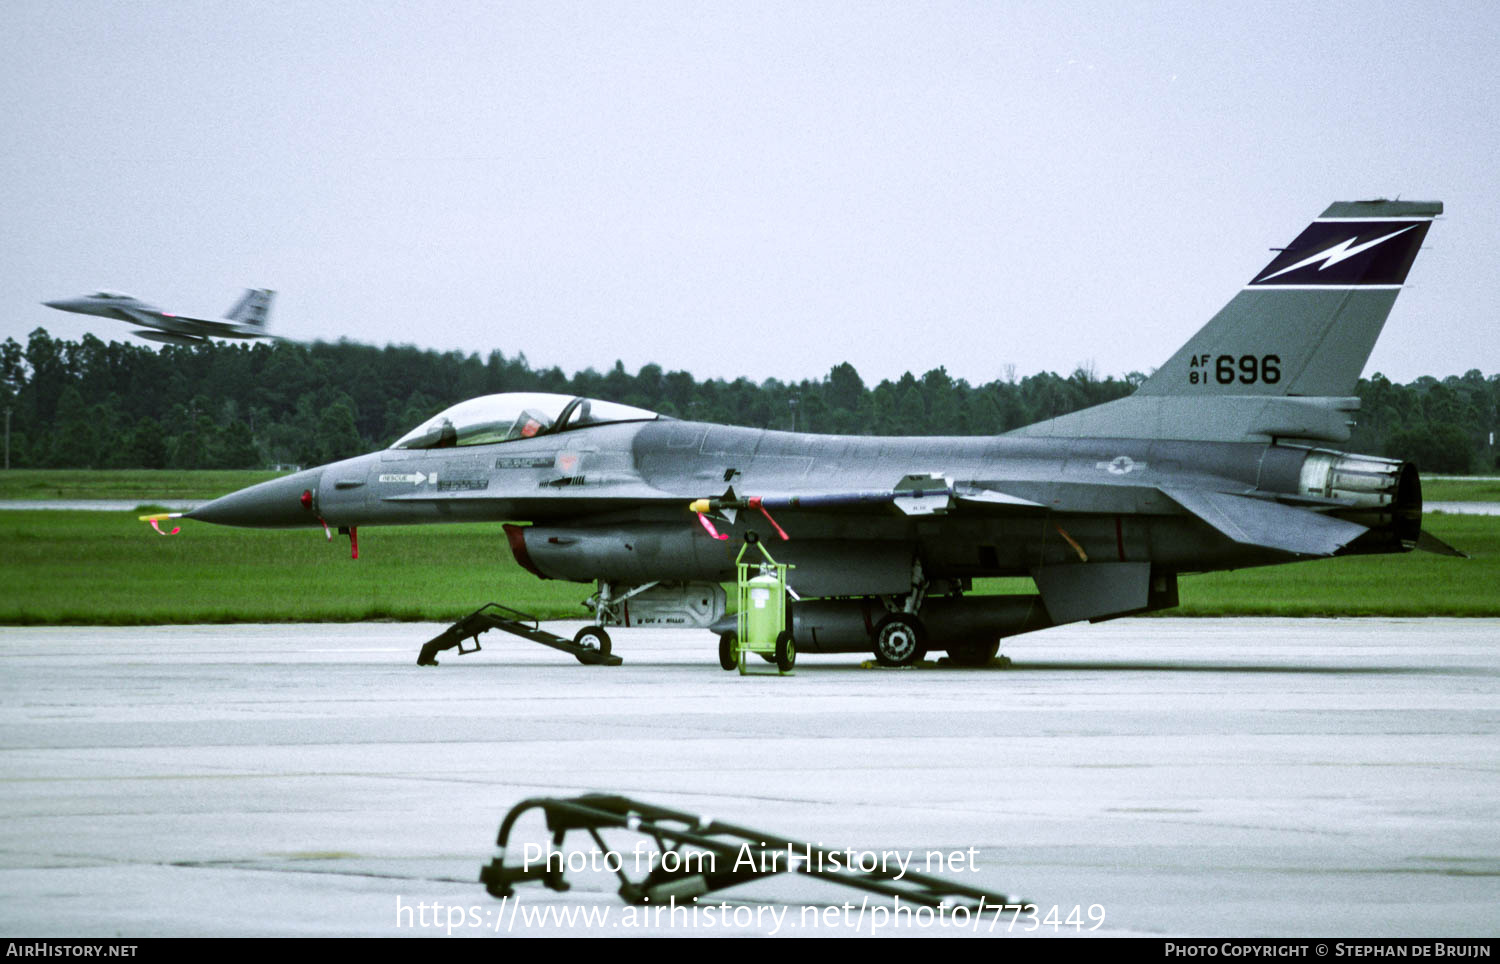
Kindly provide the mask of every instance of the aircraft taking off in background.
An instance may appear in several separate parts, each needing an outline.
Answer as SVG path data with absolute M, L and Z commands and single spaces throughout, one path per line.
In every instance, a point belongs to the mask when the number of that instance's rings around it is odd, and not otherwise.
M 95 315 L 122 321 L 143 327 L 131 333 L 146 339 L 173 344 L 189 346 L 202 343 L 210 338 L 250 339 L 269 337 L 268 320 L 274 291 L 267 289 L 247 289 L 223 319 L 200 319 L 166 312 L 129 295 L 110 291 L 102 291 L 76 298 L 42 302 L 46 306 L 75 313 Z
M 582 629 L 576 643 L 608 652 L 607 625 L 705 625 L 720 635 L 720 663 L 737 651 L 719 582 L 735 578 L 735 550 L 755 534 L 791 565 L 790 639 L 803 652 L 870 652 L 887 665 L 909 664 L 929 650 L 946 650 L 955 663 L 982 666 L 1007 636 L 1076 621 L 1097 621 L 1176 606 L 1179 575 L 1343 555 L 1423 550 L 1462 555 L 1422 530 L 1421 482 L 1411 462 L 1336 450 L 1351 438 L 1357 381 L 1432 221 L 1443 210 L 1439 202 L 1336 202 L 1285 248 L 1131 396 L 992 437 L 891 437 L 831 436 L 724 426 L 671 418 L 613 402 L 544 394 L 499 394 L 459 402 L 379 451 L 263 482 L 179 515 L 212 523 L 271 528 L 338 526 L 354 539 L 358 525 L 501 521 L 517 563 L 541 578 L 596 583 L 589 605 L 599 626 Z M 972 581 L 984 577 L 1030 577 L 1035 594 L 974 595 Z

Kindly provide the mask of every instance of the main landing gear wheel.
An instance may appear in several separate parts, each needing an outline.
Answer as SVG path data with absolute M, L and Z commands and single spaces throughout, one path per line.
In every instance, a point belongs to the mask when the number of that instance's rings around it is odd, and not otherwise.
M 738 666 L 736 647 L 736 633 L 726 633 L 719 636 L 719 661 L 721 668 L 726 671 L 734 671 Z
M 795 665 L 796 655 L 795 643 L 790 632 L 784 631 L 777 636 L 775 654 L 775 662 L 779 672 L 783 673 L 790 672 Z
M 592 626 L 586 626 L 578 631 L 574 638 L 574 644 L 587 648 L 590 652 L 577 654 L 575 658 L 581 663 L 588 665 L 597 664 L 610 654 L 611 646 L 611 641 L 609 636 L 602 627 Z
M 949 661 L 957 666 L 969 668 L 980 668 L 988 665 L 998 652 L 1001 640 L 997 636 L 988 640 L 982 638 L 966 640 L 960 643 L 950 644 L 947 651 Z
M 893 613 L 886 616 L 877 626 L 872 637 L 872 648 L 876 659 L 881 665 L 895 667 L 911 665 L 921 659 L 925 652 L 925 636 L 921 622 L 914 616 L 904 613 Z

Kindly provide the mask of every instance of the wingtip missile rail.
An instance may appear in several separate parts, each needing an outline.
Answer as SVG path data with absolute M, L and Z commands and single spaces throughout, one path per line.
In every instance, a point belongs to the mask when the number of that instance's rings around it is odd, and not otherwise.
M 180 526 L 174 526 L 170 532 L 164 532 L 160 527 L 160 521 L 183 518 L 187 513 L 179 512 L 139 515 L 138 520 L 149 524 L 159 534 L 165 536 L 178 534 L 181 530 Z

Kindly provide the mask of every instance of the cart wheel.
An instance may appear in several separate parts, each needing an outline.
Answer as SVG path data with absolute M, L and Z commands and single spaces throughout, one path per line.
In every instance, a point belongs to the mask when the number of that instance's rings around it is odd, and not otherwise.
M 736 633 L 726 633 L 719 636 L 719 661 L 721 668 L 726 671 L 733 671 L 737 668 L 736 649 Z
M 791 633 L 784 631 L 778 635 L 776 642 L 775 661 L 779 672 L 784 673 L 791 671 L 795 665 L 796 655 L 795 643 Z
M 894 667 L 911 665 L 921 659 L 925 652 L 924 632 L 921 622 L 914 616 L 904 613 L 893 613 L 886 616 L 877 626 L 872 637 L 872 649 L 877 660 L 881 665 Z
M 602 627 L 586 626 L 578 631 L 573 640 L 575 644 L 587 648 L 590 652 L 577 654 L 575 658 L 581 663 L 588 665 L 596 665 L 611 653 L 611 639 Z

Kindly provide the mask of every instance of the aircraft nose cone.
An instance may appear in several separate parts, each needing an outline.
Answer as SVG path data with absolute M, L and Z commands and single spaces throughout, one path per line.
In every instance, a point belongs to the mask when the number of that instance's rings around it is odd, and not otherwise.
M 316 468 L 260 483 L 211 501 L 185 514 L 186 518 L 223 525 L 263 528 L 291 528 L 320 525 L 311 504 L 304 506 L 302 497 L 304 492 L 316 493 L 322 469 Z

